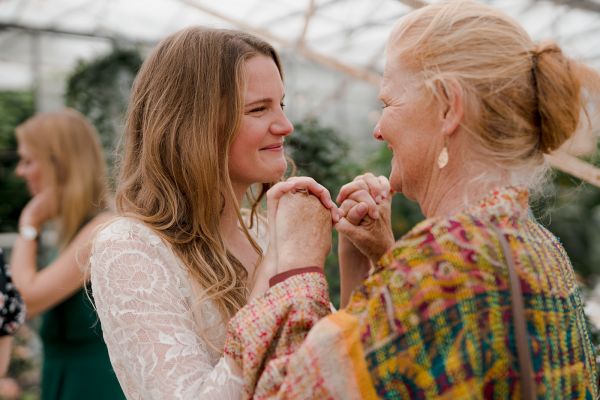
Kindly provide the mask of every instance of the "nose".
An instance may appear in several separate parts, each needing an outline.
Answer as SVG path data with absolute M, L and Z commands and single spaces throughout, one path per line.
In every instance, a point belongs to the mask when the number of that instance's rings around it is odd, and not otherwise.
M 24 174 L 23 167 L 21 163 L 22 162 L 19 162 L 16 167 L 15 170 L 15 175 L 21 178 L 24 178 Z
M 380 125 L 381 124 L 377 123 L 373 131 L 373 135 L 376 140 L 383 141 L 384 139 L 381 133 Z
M 294 129 L 293 124 L 289 120 L 283 111 L 281 111 L 278 117 L 271 126 L 271 130 L 273 134 L 283 136 L 287 136 L 292 133 Z

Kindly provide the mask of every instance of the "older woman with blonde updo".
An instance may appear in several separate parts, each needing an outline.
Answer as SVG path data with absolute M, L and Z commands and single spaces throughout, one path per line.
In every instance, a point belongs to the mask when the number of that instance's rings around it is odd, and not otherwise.
M 598 93 L 598 74 L 565 56 L 555 43 L 535 44 L 515 21 L 488 6 L 471 1 L 451 1 L 430 5 L 406 15 L 395 27 L 388 42 L 386 64 L 380 92 L 384 110 L 374 132 L 375 139 L 386 141 L 393 154 L 390 179 L 364 174 L 342 188 L 337 201 L 344 216 L 338 223 L 343 310 L 329 315 L 327 285 L 319 270 L 302 268 L 311 260 L 322 260 L 330 247 L 317 239 L 323 208 L 309 198 L 293 194 L 271 199 L 270 207 L 276 210 L 278 272 L 266 294 L 243 308 L 230 323 L 225 352 L 240 365 L 247 397 L 265 398 L 408 399 L 502 399 L 515 398 L 594 399 L 598 397 L 596 363 L 572 264 L 558 240 L 532 218 L 528 205 L 530 190 L 536 188 L 547 169 L 543 156 L 559 148 L 581 125 L 584 86 L 589 94 Z M 390 228 L 390 197 L 395 191 L 417 201 L 427 218 L 395 243 Z

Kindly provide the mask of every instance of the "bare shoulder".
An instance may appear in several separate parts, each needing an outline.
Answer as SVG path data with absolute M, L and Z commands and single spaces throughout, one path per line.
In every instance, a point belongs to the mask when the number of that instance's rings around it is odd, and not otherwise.
M 101 225 L 109 222 L 113 220 L 117 217 L 115 213 L 111 211 L 104 211 L 95 216 L 88 224 Z

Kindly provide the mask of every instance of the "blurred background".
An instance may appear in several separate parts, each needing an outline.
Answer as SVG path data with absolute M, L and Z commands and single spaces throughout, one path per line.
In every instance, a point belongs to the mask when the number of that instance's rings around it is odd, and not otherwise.
M 297 164 L 297 174 L 311 175 L 336 194 L 340 186 L 364 170 L 388 175 L 390 155 L 386 148 L 373 140 L 371 133 L 380 111 L 377 89 L 385 57 L 384 45 L 394 23 L 404 14 L 433 0 L 106 0 L 0 0 L 0 246 L 9 253 L 15 237 L 19 213 L 28 200 L 25 184 L 13 175 L 17 159 L 14 127 L 37 111 L 51 111 L 67 105 L 78 109 L 94 123 L 101 136 L 109 168 L 114 165 L 115 146 L 119 139 L 130 86 L 143 59 L 158 41 L 174 31 L 192 25 L 241 29 L 267 39 L 279 50 L 284 64 L 287 113 L 297 129 L 288 141 L 288 151 Z M 596 288 L 600 269 L 600 173 L 598 158 L 597 132 L 570 141 L 550 161 L 555 168 L 553 178 L 532 206 L 537 219 L 561 239 L 581 280 L 586 298 L 586 310 L 593 325 L 600 325 L 600 287 Z M 559 43 L 568 55 L 600 68 L 600 0 L 490 0 L 485 2 L 505 11 L 522 23 L 535 40 L 552 39 Z M 8 378 L 0 379 L 0 398 L 37 399 L 39 394 L 40 347 L 35 319 L 18 331 Z M 423 218 L 417 205 L 397 195 L 394 200 L 393 224 L 397 238 Z M 327 264 L 334 304 L 338 304 L 337 252 L 332 251 Z M 53 245 L 53 234 L 44 232 L 42 251 L 50 251 Z

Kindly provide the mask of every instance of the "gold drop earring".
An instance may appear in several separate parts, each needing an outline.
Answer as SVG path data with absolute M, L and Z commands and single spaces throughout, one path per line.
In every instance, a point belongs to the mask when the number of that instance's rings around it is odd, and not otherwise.
M 445 144 L 440 153 L 437 160 L 437 165 L 439 169 L 442 169 L 448 164 L 449 160 L 449 155 L 447 145 L 447 137 L 444 142 L 445 142 Z

